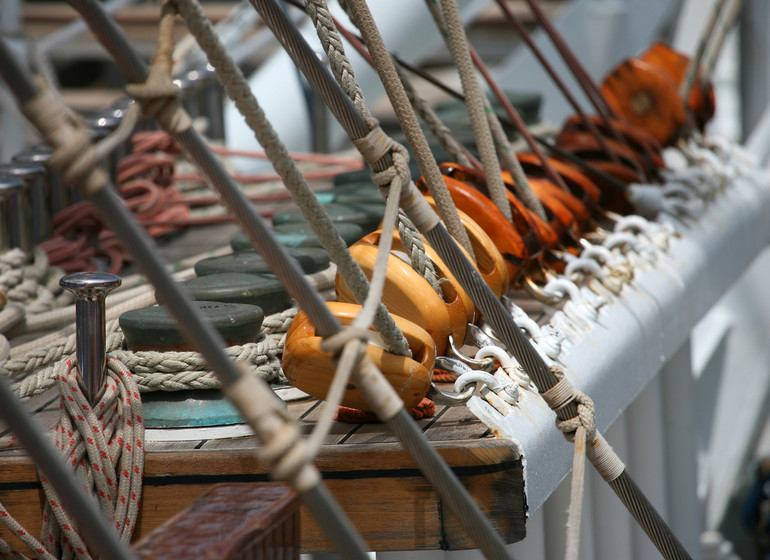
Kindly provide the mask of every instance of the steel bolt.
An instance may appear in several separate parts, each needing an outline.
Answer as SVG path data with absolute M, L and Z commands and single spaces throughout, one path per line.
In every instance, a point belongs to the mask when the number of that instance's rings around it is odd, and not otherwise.
M 65 276 L 60 281 L 60 286 L 71 292 L 76 298 L 76 356 L 86 396 L 92 405 L 96 402 L 104 385 L 106 360 L 105 307 L 105 299 L 108 293 L 121 284 L 121 278 L 117 275 L 100 272 L 81 272 Z

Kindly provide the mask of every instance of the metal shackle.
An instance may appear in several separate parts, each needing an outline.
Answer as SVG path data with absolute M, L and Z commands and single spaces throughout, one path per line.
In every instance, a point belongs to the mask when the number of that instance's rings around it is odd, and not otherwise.
M 117 275 L 100 272 L 81 272 L 65 276 L 60 281 L 60 286 L 71 292 L 76 298 L 76 357 L 86 396 L 92 405 L 97 401 L 104 386 L 106 359 L 105 306 L 105 298 L 112 290 L 121 284 L 121 278 Z

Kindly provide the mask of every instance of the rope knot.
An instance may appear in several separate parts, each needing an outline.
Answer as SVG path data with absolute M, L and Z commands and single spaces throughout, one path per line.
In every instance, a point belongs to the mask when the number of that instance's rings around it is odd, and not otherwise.
M 567 419 L 557 419 L 556 423 L 557 427 L 569 442 L 574 442 L 577 430 L 582 427 L 586 433 L 586 439 L 590 442 L 594 440 L 596 432 L 595 423 L 595 407 L 591 398 L 573 386 L 566 377 L 563 368 L 557 364 L 552 364 L 551 370 L 559 382 L 542 394 L 544 399 L 551 409 L 558 413 L 563 408 L 573 403 L 577 405 L 577 415 Z
M 129 84 L 126 88 L 127 93 L 141 103 L 143 113 L 157 120 L 166 131 L 173 135 L 182 133 L 192 125 L 192 120 L 182 108 L 178 100 L 179 87 L 170 80 L 173 64 L 174 40 L 174 20 L 176 13 L 174 4 L 166 0 L 161 3 L 161 16 L 159 26 L 157 47 L 152 60 L 152 65 L 146 81 L 142 84 Z

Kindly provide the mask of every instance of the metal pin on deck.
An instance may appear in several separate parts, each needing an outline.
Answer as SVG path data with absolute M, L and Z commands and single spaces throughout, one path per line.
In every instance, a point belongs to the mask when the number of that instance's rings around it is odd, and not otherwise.
M 121 284 L 121 278 L 113 274 L 98 272 L 80 272 L 63 277 L 59 284 L 76 296 L 76 324 L 77 348 L 76 353 L 79 369 L 87 398 L 92 405 L 96 402 L 104 385 L 106 360 L 105 307 L 105 299 L 108 293 Z

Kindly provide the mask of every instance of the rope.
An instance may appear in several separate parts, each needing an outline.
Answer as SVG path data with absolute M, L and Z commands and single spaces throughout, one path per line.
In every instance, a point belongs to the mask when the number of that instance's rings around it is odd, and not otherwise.
M 430 258 L 426 255 L 423 240 L 414 225 L 404 213 L 400 210 L 399 215 L 398 229 L 401 240 L 406 253 L 409 257 L 413 267 L 422 277 L 426 279 L 434 291 L 443 299 L 443 293 L 433 263 Z
M 416 89 L 408 75 L 398 66 L 394 65 L 409 101 L 414 110 L 432 133 L 451 160 L 463 166 L 469 167 L 473 165 L 466 152 L 437 114 Z
M 488 105 L 475 75 L 461 18 L 456 3 L 451 0 L 440 0 L 440 3 L 426 2 L 451 53 L 460 77 L 474 135 L 487 180 L 490 197 L 509 222 L 513 220 L 512 213 L 508 201 L 494 142 L 487 115 Z
M 64 272 L 57 268 L 52 268 L 44 251 L 36 248 L 30 255 L 19 249 L 13 249 L 0 254 L 0 291 L 6 295 L 8 301 L 22 305 L 26 314 L 35 314 L 45 312 L 71 300 L 69 295 L 61 296 L 65 292 L 58 286 L 58 282 Z
M 92 409 L 79 386 L 77 367 L 73 356 L 56 365 L 56 382 L 61 395 L 59 421 L 53 432 L 56 446 L 68 459 L 87 488 L 92 489 L 106 516 L 113 520 L 122 542 L 128 545 L 135 528 L 141 496 L 144 461 L 144 430 L 141 401 L 136 384 L 129 370 L 113 357 L 108 358 L 106 386 L 98 402 Z M 43 514 L 42 534 L 40 541 L 31 536 L 0 504 L 0 520 L 33 551 L 38 558 L 52 559 L 61 558 L 91 559 L 90 555 L 72 520 L 62 507 L 52 487 L 40 472 L 41 481 L 46 498 Z M 0 540 L 0 550 L 5 554 L 22 556 L 6 542 Z M 15 438 L 9 438 L 0 442 L 4 448 L 15 446 Z
M 580 527 L 582 515 L 582 504 L 584 492 L 585 459 L 587 455 L 603 478 L 609 482 L 621 475 L 625 467 L 609 445 L 596 431 L 594 418 L 595 408 L 592 400 L 572 385 L 566 377 L 563 368 L 557 364 L 552 364 L 551 369 L 558 382 L 541 395 L 551 409 L 558 413 L 566 407 L 576 405 L 577 413 L 574 417 L 565 419 L 557 418 L 556 424 L 567 440 L 575 444 L 571 492 L 567 526 L 567 538 L 565 554 L 565 560 L 577 560 L 579 552 Z
M 328 10 L 325 0 L 311 0 L 306 3 L 306 11 L 314 22 L 319 38 L 328 57 L 334 77 L 354 104 L 364 117 L 372 131 L 379 131 L 379 123 L 370 113 L 347 57 L 340 37 L 332 17 Z M 399 232 L 405 242 L 404 247 L 414 269 L 427 279 L 435 291 L 441 296 L 440 288 L 432 261 L 425 256 L 424 244 L 415 226 L 403 212 L 399 212 L 398 221 Z M 375 161 L 383 157 L 373 154 L 366 158 L 370 161 Z M 385 183 L 377 183 L 384 187 Z
M 366 4 L 363 0 L 352 0 L 344 6 L 349 12 L 352 20 L 362 33 L 376 69 L 380 77 L 398 119 L 432 196 L 436 202 L 438 212 L 452 237 L 474 258 L 474 254 L 467 233 L 462 224 L 451 197 L 438 169 L 436 162 L 414 114 L 411 105 L 397 73 L 391 56 L 384 44 Z
M 314 23 L 319 38 L 328 58 L 333 75 L 340 85 L 370 126 L 371 129 L 378 126 L 377 120 L 371 115 L 346 54 L 332 17 L 328 10 L 325 0 L 307 0 L 304 8 Z
M 227 91 L 264 149 L 315 233 L 358 301 L 365 301 L 369 290 L 369 283 L 358 265 L 351 257 L 344 242 L 321 205 L 315 197 L 260 107 L 241 72 L 230 58 L 217 38 L 212 26 L 203 13 L 198 3 L 193 0 L 176 0 L 177 7 L 188 27 L 216 69 Z M 409 355 L 408 344 L 384 306 L 379 304 L 373 325 L 383 337 L 389 350 L 402 355 Z
M 132 371 L 141 392 L 220 388 L 221 384 L 198 352 L 160 352 L 148 351 L 132 352 L 124 349 L 125 339 L 117 320 L 106 323 L 105 350 L 123 363 Z M 282 312 L 265 317 L 260 335 L 256 342 L 228 347 L 225 352 L 233 359 L 241 360 L 251 374 L 262 378 L 269 382 L 288 384 L 282 372 L 279 357 L 283 349 L 285 334 L 297 310 L 293 308 Z M 56 344 L 39 348 L 20 357 L 8 360 L 3 366 L 14 379 L 20 379 L 13 387 L 21 398 L 30 398 L 47 390 L 55 383 L 56 369 L 54 362 L 76 350 L 76 335 L 57 340 Z M 0 363 L 2 363 L 2 350 L 0 346 Z

